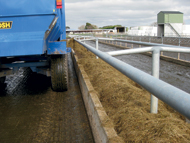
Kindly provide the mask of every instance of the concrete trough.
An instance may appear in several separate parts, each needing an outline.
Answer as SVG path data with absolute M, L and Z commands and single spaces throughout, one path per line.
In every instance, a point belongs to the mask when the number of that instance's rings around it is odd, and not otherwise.
M 83 98 L 83 99 L 86 109 L 90 124 L 94 138 L 95 142 L 98 143 L 122 143 L 124 142 L 117 134 L 113 127 L 113 123 L 112 122 L 106 113 L 98 97 L 96 92 L 93 87 L 90 81 L 88 76 L 84 70 L 83 66 L 80 64 L 78 64 L 78 59 L 73 50 L 72 51 L 72 58 L 75 69 L 77 75 Z

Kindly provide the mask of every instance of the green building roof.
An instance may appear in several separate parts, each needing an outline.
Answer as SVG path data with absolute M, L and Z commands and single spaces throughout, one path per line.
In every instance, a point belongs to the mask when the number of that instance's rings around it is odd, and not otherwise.
M 173 14 L 184 14 L 182 12 L 176 11 L 160 11 L 160 13 Z
M 157 22 L 158 24 L 171 23 L 183 23 L 183 13 L 178 11 L 160 11 L 157 15 Z

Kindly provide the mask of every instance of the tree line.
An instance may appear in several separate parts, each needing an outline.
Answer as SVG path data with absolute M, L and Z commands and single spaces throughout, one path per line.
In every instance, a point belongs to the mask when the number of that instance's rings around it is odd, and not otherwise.
M 86 25 L 82 25 L 78 27 L 79 30 L 92 29 L 114 29 L 116 27 L 122 27 L 122 25 L 111 25 L 100 27 L 99 27 L 96 25 L 90 24 L 92 23 L 87 22 Z

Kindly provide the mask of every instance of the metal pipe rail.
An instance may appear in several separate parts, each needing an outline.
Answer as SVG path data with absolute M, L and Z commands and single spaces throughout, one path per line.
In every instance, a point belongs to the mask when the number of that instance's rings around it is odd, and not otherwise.
M 126 50 L 116 51 L 108 52 L 108 54 L 113 55 L 111 56 L 118 55 L 130 54 L 137 53 L 152 52 L 152 59 L 153 57 L 152 64 L 152 75 L 157 78 L 159 78 L 160 60 L 160 51 L 175 52 L 176 52 L 190 53 L 190 49 L 189 47 L 185 47 L 179 48 L 178 46 L 166 45 L 162 44 L 158 44 L 143 42 L 129 41 L 127 43 L 148 45 L 148 46 L 153 45 L 153 47 L 142 48 L 138 49 L 134 49 Z M 158 111 L 158 99 L 153 95 L 151 95 L 151 101 L 150 112 L 156 114 Z M 119 41 L 121 40 L 119 39 L 101 38 L 96 38 L 96 49 L 98 49 L 98 39 L 104 40 Z M 93 39 L 87 39 L 90 40 L 94 40 L 92 36 L 91 38 Z M 178 53 L 178 60 L 179 58 L 179 54 L 181 53 Z M 85 44 L 85 41 L 84 40 L 80 40 L 83 41 Z M 126 39 L 125 41 L 127 41 Z
M 145 42 L 138 41 L 124 40 L 118 39 L 104 38 L 98 38 L 99 40 L 103 40 L 116 41 L 129 43 L 134 44 L 140 45 L 151 46 L 160 46 L 164 47 L 162 46 L 167 47 L 174 47 L 179 48 L 179 46 L 170 45 L 162 44 L 153 43 Z M 188 48 L 189 50 L 189 47 L 182 47 L 184 48 Z
M 152 59 L 153 57 L 152 64 L 152 75 L 157 78 L 159 78 L 160 62 L 160 52 L 163 51 L 177 52 L 190 53 L 190 49 L 188 48 L 176 48 L 166 47 L 154 46 L 156 47 L 151 47 L 136 49 L 132 49 L 116 51 L 107 52 L 109 55 L 114 56 L 129 54 L 140 53 L 148 52 L 152 52 Z M 151 95 L 151 113 L 157 113 L 158 111 L 158 99 L 153 95 Z
M 130 54 L 139 53 L 150 52 L 154 52 L 152 51 L 157 50 L 161 52 L 161 51 L 170 52 L 175 52 L 186 53 L 190 53 L 190 48 L 180 48 L 182 49 L 178 48 L 163 47 L 157 46 L 153 46 L 155 47 L 145 47 L 138 49 L 140 48 L 136 49 L 131 49 L 123 50 L 115 51 L 107 52 L 109 55 L 114 56 L 123 55 Z
M 98 50 L 93 47 L 83 43 L 82 42 L 75 39 L 78 43 L 82 45 L 87 49 L 109 64 L 131 79 L 140 85 L 148 91 L 164 102 L 189 119 L 190 119 L 190 94 L 187 93 L 169 84 L 138 69 L 115 58 L 109 55 L 108 54 Z M 158 58 L 159 57 L 158 50 L 157 51 L 156 49 L 155 54 L 158 54 L 154 57 Z

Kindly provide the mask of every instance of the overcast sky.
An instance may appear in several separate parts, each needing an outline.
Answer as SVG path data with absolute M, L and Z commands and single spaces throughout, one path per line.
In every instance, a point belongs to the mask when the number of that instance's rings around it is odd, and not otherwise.
M 185 24 L 190 24 L 190 0 L 65 0 L 66 16 L 66 24 L 68 27 L 69 25 L 71 29 L 78 29 L 79 26 L 83 25 L 87 22 L 94 24 L 100 27 L 108 25 L 114 25 L 119 24 L 125 26 L 131 27 L 132 26 L 140 26 L 149 25 L 152 23 L 157 21 L 157 14 L 161 11 L 179 11 L 184 13 L 184 20 Z

